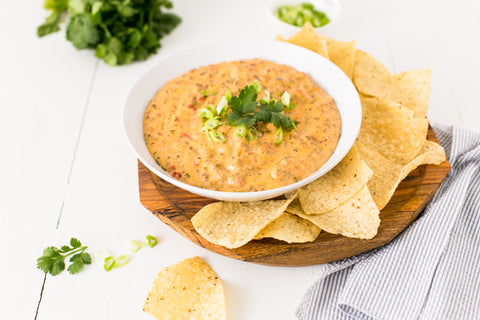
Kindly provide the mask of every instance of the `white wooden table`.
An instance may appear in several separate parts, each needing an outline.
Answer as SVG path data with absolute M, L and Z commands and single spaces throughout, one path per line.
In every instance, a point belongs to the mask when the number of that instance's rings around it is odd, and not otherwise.
M 196 255 L 203 257 L 224 280 L 229 318 L 233 320 L 248 319 L 294 319 L 294 311 L 304 293 L 316 278 L 318 267 L 282 268 L 261 266 L 233 260 L 210 252 L 190 242 L 162 223 L 139 203 L 136 159 L 128 147 L 122 132 L 121 113 L 126 96 L 138 77 L 168 55 L 210 41 L 242 37 L 269 39 L 275 35 L 267 19 L 263 2 L 251 0 L 174 0 L 175 10 L 183 19 L 182 24 L 162 42 L 163 49 L 145 62 L 112 68 L 94 58 L 92 51 L 77 51 L 65 38 L 65 31 L 40 39 L 36 38 L 36 28 L 47 15 L 39 1 L 1 1 L 0 6 L 0 196 L 0 319 L 153 319 L 142 311 L 142 304 L 158 271 L 163 267 Z M 432 84 L 429 115 L 430 122 L 458 125 L 480 131 L 480 44 L 478 40 L 480 1 L 389 0 L 345 1 L 339 22 L 327 35 L 339 40 L 358 39 L 357 46 L 375 56 L 394 72 L 432 67 Z M 46 276 L 35 268 L 35 261 L 47 245 L 61 245 L 74 235 L 87 244 L 92 255 L 102 247 L 117 255 L 129 252 L 129 239 L 143 239 L 148 233 L 159 237 L 159 246 L 130 255 L 131 263 L 108 274 L 103 269 L 103 261 L 97 258 L 79 274 L 73 276 L 65 272 L 56 277 Z

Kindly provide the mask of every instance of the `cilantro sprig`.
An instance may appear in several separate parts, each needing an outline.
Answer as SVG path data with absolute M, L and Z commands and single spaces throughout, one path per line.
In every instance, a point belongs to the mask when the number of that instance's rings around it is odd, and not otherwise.
M 59 249 L 53 246 L 48 247 L 43 251 L 43 255 L 37 259 L 37 268 L 45 272 L 55 276 L 62 272 L 65 268 L 65 259 L 70 256 L 69 262 L 71 262 L 67 269 L 69 273 L 73 274 L 77 273 L 87 264 L 91 264 L 92 260 L 89 254 L 85 252 L 88 246 L 83 246 L 79 240 L 75 238 L 71 238 L 70 242 L 70 246 L 66 245 L 63 246 Z

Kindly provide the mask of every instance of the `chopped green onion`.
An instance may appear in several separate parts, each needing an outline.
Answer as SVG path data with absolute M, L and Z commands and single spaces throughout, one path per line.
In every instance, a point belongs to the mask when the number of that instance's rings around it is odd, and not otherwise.
M 219 132 L 213 131 L 208 131 L 208 137 L 212 140 L 219 143 L 221 142 L 221 143 L 225 142 L 225 138 L 223 134 Z
M 270 92 L 267 90 L 263 91 L 265 92 L 264 96 L 260 101 L 261 104 L 265 104 L 270 102 Z
M 291 98 L 289 93 L 286 90 L 282 95 L 281 97 L 281 101 L 285 106 L 289 107 L 290 105 L 290 98 Z
M 239 125 L 235 131 L 235 136 L 240 137 L 238 138 L 242 138 L 246 136 L 247 135 L 247 131 L 248 131 L 246 126 L 244 125 L 240 125 L 240 127 Z
M 295 5 L 287 5 L 279 7 L 276 12 L 276 16 L 282 21 L 292 25 L 303 26 L 308 20 L 315 28 L 323 26 L 330 22 L 329 18 L 323 12 L 317 11 L 313 5 L 309 3 L 303 3 Z
M 289 106 L 287 108 L 289 109 L 287 110 L 291 110 L 295 108 L 296 107 L 295 103 L 291 102 Z
M 135 240 L 131 240 L 130 243 L 130 247 L 132 252 L 136 252 L 140 250 L 143 246 L 143 244 L 139 241 Z
M 212 96 L 217 94 L 217 92 L 213 91 L 212 92 L 208 92 L 204 90 L 201 90 L 201 93 L 203 97 L 205 97 Z
M 122 267 L 128 263 L 129 259 L 130 258 L 126 255 L 122 255 L 118 257 L 115 260 L 114 268 L 118 268 Z
M 227 89 L 225 93 L 225 96 L 228 102 L 230 102 L 230 101 L 232 97 L 232 96 L 231 92 Z
M 255 127 L 249 127 L 247 131 L 246 137 L 247 141 L 251 141 L 256 140 L 258 136 L 257 131 Z
M 213 117 L 215 118 L 208 119 L 208 120 L 204 122 L 204 127 L 203 125 L 202 131 L 207 131 L 215 129 L 221 124 L 219 120 L 221 118 L 219 117 Z
M 114 268 L 116 262 L 114 258 L 111 256 L 109 256 L 105 258 L 104 262 L 104 267 L 105 271 L 109 272 L 110 271 Z
M 158 242 L 158 241 L 155 237 L 151 235 L 147 235 L 146 238 L 146 244 L 150 247 L 154 247 Z
M 199 111 L 200 115 L 202 119 L 210 119 L 214 117 L 214 115 L 212 111 L 206 108 L 201 108 Z
M 283 138 L 283 131 L 282 127 L 280 127 L 276 130 L 274 138 L 276 144 L 280 144 L 282 142 Z
M 251 85 L 255 87 L 257 92 L 257 93 L 261 92 L 262 88 L 260 83 L 256 80 L 254 81 L 253 81 Z
M 105 249 L 101 249 L 96 252 L 96 254 L 97 256 L 104 259 L 112 255 Z
M 227 108 L 228 102 L 226 96 L 223 96 L 218 104 L 216 108 L 216 111 L 218 115 L 222 115 L 222 113 L 225 113 Z

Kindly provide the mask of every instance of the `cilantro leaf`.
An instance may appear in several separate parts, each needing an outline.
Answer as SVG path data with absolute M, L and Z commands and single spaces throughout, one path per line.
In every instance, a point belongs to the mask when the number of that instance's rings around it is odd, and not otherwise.
M 100 36 L 99 32 L 96 27 L 92 22 L 89 17 L 90 16 L 86 13 L 76 15 L 72 16 L 68 25 L 67 24 L 66 36 L 67 40 L 71 41 L 74 46 L 78 49 L 85 49 L 90 47 L 94 47 L 100 40 Z
M 68 260 L 73 263 L 68 266 L 68 271 L 73 274 L 79 272 L 85 264 L 91 264 L 91 258 L 89 254 L 84 251 L 88 248 L 85 246 L 81 246 L 81 242 L 75 238 L 71 238 L 70 243 L 72 247 L 65 245 L 59 249 L 53 246 L 45 248 L 42 256 L 37 259 L 37 268 L 54 276 L 62 272 L 65 268 L 65 258 L 70 256 L 72 257 Z
M 238 96 L 233 96 L 230 100 L 231 109 L 236 112 L 240 114 L 253 113 L 257 108 L 257 91 L 256 86 L 252 85 L 246 85 L 241 91 Z
M 238 126 L 245 125 L 246 127 L 250 127 L 255 125 L 256 121 L 255 117 L 253 115 L 247 114 L 236 121 L 235 125 Z

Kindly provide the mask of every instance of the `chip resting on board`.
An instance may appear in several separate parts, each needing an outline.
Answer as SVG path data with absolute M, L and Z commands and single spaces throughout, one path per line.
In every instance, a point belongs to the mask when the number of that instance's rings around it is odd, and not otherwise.
M 314 241 L 318 236 L 321 231 L 318 227 L 309 221 L 298 216 L 284 211 L 282 215 L 270 223 L 255 236 L 255 239 L 272 238 L 284 241 L 288 243 L 301 243 Z
M 352 80 L 353 75 L 355 60 L 355 47 L 356 41 L 342 42 L 334 40 L 329 38 L 325 38 L 327 43 L 327 47 L 328 57 L 330 61 L 336 65 Z
M 226 306 L 223 286 L 222 282 L 211 268 L 199 257 L 194 257 L 181 261 L 174 265 L 165 268 L 160 271 L 155 280 L 144 304 L 143 310 L 147 312 L 159 320 L 182 320 L 186 319 L 207 320 L 226 320 Z
M 327 232 L 335 234 L 340 234 L 347 237 L 363 239 L 371 239 L 377 234 L 377 230 L 380 223 L 379 211 L 366 185 L 362 190 L 342 205 L 337 208 L 325 213 L 317 215 L 312 215 L 296 212 L 299 216 L 310 221 L 316 225 L 321 229 Z
M 299 197 L 302 208 L 308 214 L 320 214 L 331 210 L 340 206 L 357 193 L 365 186 L 368 180 L 372 176 L 372 171 L 360 157 L 355 146 L 353 147 L 339 164 L 320 178 L 309 184 L 299 190 Z
M 327 48 L 327 43 L 326 39 L 322 37 L 318 37 L 312 25 L 308 21 L 297 34 L 288 39 L 288 42 L 302 47 L 313 51 L 319 54 L 328 59 L 329 58 Z
M 263 229 L 271 222 L 280 216 L 285 210 L 288 205 L 294 198 L 287 200 L 271 200 L 248 202 L 218 202 L 210 204 L 202 208 L 191 220 L 195 230 L 207 240 L 215 244 L 223 246 L 231 249 L 239 247 L 245 244 L 251 240 Z

